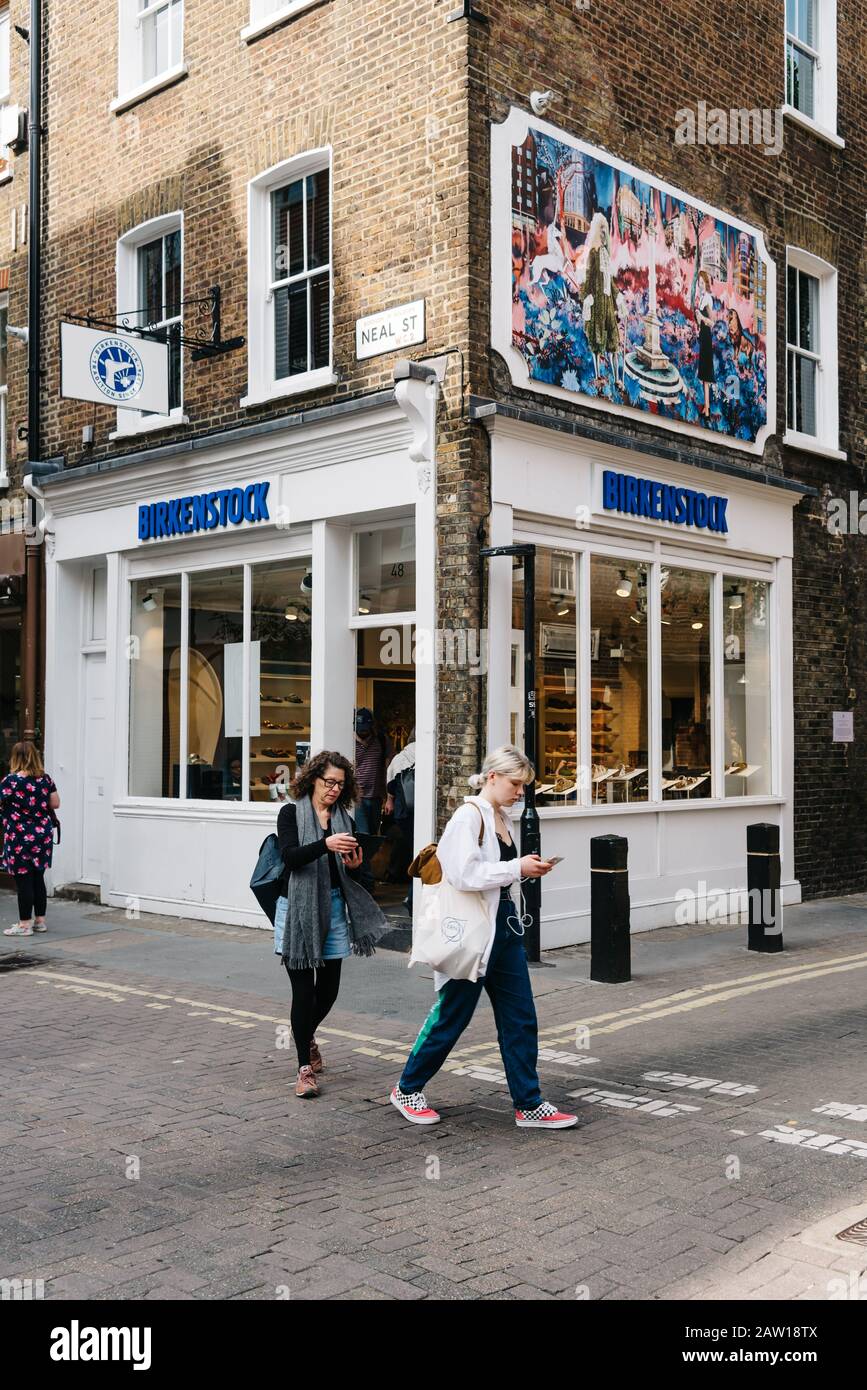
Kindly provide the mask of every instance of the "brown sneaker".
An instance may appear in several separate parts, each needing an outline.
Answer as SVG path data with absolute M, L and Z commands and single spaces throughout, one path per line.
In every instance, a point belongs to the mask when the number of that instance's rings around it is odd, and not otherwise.
M 320 1092 L 311 1066 L 304 1066 L 299 1069 L 295 1090 L 296 1096 L 300 1098 L 314 1098 L 319 1096 Z
M 325 1068 L 325 1064 L 315 1039 L 311 1040 L 309 1052 L 310 1058 L 310 1064 L 313 1072 L 318 1074 L 323 1072 Z

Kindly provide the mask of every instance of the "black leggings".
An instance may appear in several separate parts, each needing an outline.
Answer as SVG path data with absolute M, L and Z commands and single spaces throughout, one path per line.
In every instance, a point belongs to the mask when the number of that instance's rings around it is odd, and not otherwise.
M 297 1051 L 299 1068 L 310 1064 L 310 1044 L 317 1028 L 330 1011 L 336 1001 L 339 990 L 342 960 L 338 959 L 326 962 L 316 969 L 290 969 L 286 967 L 292 985 L 291 1028 Z
M 21 873 L 15 873 L 15 879 L 18 899 L 19 921 L 29 921 L 35 910 L 35 917 L 45 917 L 47 902 L 47 897 L 43 870 L 32 869 Z

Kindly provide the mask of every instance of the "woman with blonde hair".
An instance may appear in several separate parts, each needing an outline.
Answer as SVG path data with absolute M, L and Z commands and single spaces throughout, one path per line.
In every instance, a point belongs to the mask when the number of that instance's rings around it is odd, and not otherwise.
M 531 763 L 516 747 L 506 744 L 488 755 L 480 772 L 469 780 L 479 794 L 467 797 L 450 818 L 436 851 L 444 876 L 455 889 L 483 893 L 492 926 L 478 981 L 448 978 L 435 971 L 436 1001 L 421 1030 L 390 1099 L 408 1121 L 422 1126 L 437 1123 L 441 1116 L 427 1104 L 423 1087 L 442 1065 L 471 1020 L 483 987 L 487 992 L 494 1012 L 499 1044 L 518 1128 L 560 1129 L 576 1125 L 577 1116 L 561 1113 L 541 1096 L 537 1071 L 538 1025 L 522 938 L 524 930 L 517 898 L 512 896 L 522 878 L 537 878 L 549 873 L 553 865 L 536 855 L 518 856 L 507 813 L 536 775 Z
M 18 895 L 19 923 L 4 930 L 7 936 L 29 936 L 46 930 L 45 918 L 47 903 L 44 870 L 52 864 L 53 832 L 57 822 L 54 813 L 61 803 L 54 781 L 46 774 L 39 751 L 31 741 L 22 741 L 15 744 L 11 752 L 10 771 L 0 782 L 0 799 L 4 834 L 2 864 L 4 869 L 14 876 Z

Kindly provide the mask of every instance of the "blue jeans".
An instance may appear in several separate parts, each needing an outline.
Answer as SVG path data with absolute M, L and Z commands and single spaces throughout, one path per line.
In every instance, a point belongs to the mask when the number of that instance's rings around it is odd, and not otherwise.
M 510 898 L 499 903 L 495 937 L 485 977 L 475 982 L 464 980 L 448 980 L 440 991 L 415 1043 L 398 1084 L 404 1094 L 420 1091 L 440 1068 L 471 1019 L 483 988 L 488 993 L 494 1013 L 500 1050 L 512 1100 L 516 1109 L 525 1110 L 539 1106 L 541 1099 L 537 1070 L 538 1046 L 538 1026 L 523 940 L 508 926 L 508 919 L 517 922 L 518 912 Z
M 355 818 L 356 830 L 361 833 L 376 835 L 379 833 L 382 807 L 382 802 L 380 798 L 362 797 L 355 807 Z

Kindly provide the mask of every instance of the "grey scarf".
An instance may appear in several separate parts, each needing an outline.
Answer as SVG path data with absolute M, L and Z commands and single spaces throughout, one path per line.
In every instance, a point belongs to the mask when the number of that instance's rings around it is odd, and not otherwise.
M 283 957 L 291 970 L 317 967 L 323 963 L 323 946 L 330 927 L 331 905 L 331 885 L 327 852 L 301 868 L 290 872 L 288 887 L 288 908 Z M 352 952 L 357 955 L 371 956 L 376 943 L 389 928 L 387 920 L 366 890 L 349 876 L 340 855 L 335 855 L 337 869 L 346 906 Z M 310 844 L 321 838 L 324 832 L 308 795 L 295 802 L 299 845 Z M 331 833 L 353 833 L 351 818 L 341 806 L 335 805 L 331 812 Z

